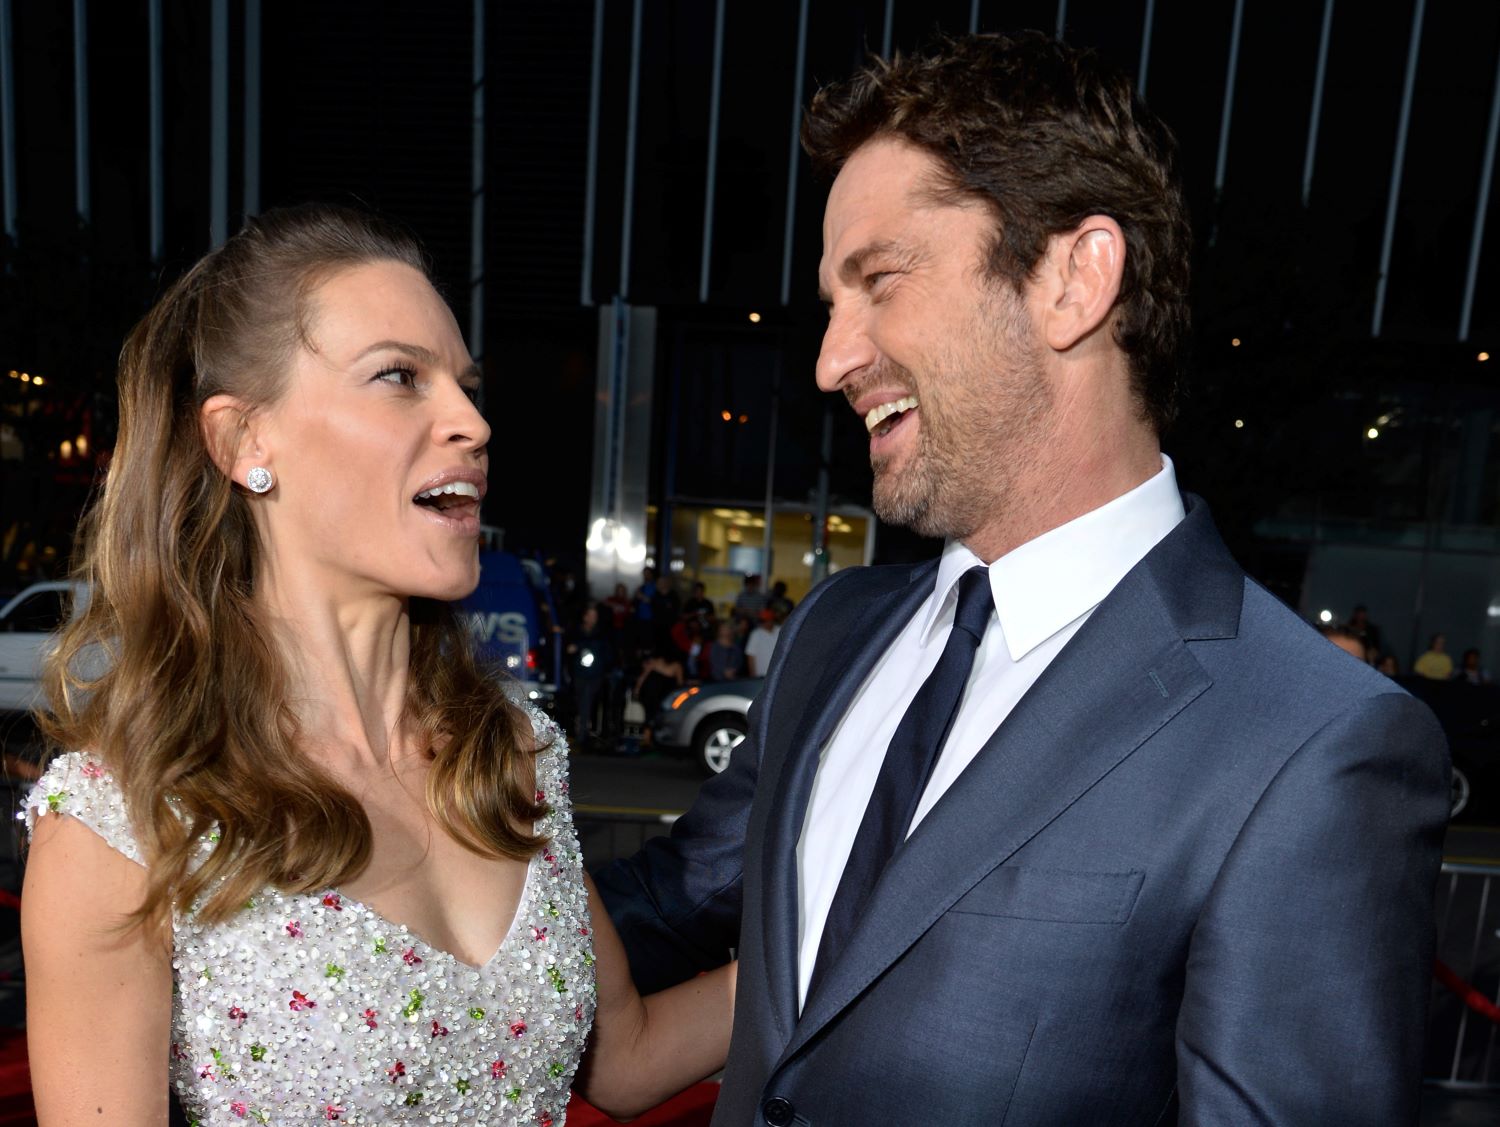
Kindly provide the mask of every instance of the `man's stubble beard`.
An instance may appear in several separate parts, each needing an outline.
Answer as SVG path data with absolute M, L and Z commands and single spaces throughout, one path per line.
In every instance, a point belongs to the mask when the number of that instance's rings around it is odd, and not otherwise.
M 1019 300 L 1003 293 L 981 310 L 985 330 L 975 335 L 980 344 L 965 351 L 949 349 L 931 366 L 936 373 L 920 381 L 908 370 L 896 367 L 894 381 L 919 396 L 916 449 L 900 468 L 890 466 L 891 459 L 871 456 L 874 475 L 873 506 L 880 519 L 924 536 L 962 541 L 1009 511 L 1033 502 L 1044 447 L 1052 422 L 1052 393 L 1036 351 L 1022 334 Z

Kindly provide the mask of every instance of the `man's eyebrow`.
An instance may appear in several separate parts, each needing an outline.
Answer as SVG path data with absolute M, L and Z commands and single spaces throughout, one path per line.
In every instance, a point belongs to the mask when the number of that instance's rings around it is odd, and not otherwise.
M 838 267 L 837 276 L 841 279 L 859 278 L 870 259 L 885 255 L 893 255 L 905 259 L 908 255 L 906 249 L 900 244 L 892 240 L 878 240 L 859 247 L 849 253 Z M 819 292 L 819 299 L 826 304 L 831 303 L 831 297 L 820 281 Z
M 372 344 L 361 350 L 355 358 L 356 362 L 372 354 L 388 350 L 402 353 L 427 366 L 438 366 L 441 360 L 434 352 L 419 344 L 397 340 L 382 340 Z M 482 382 L 482 371 L 477 361 L 472 360 L 457 376 L 460 383 L 469 380 Z

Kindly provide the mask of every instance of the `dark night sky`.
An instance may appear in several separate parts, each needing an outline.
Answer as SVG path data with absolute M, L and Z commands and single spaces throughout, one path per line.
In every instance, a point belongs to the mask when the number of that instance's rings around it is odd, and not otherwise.
M 1266 413 L 1267 390 L 1289 393 L 1288 420 L 1304 407 L 1279 373 L 1337 356 L 1339 387 L 1444 383 L 1487 389 L 1472 361 L 1484 341 L 1500 353 L 1500 215 L 1491 214 L 1470 343 L 1455 339 L 1500 37 L 1500 6 L 1489 0 L 1452 0 L 1427 6 L 1382 339 L 1371 342 L 1370 322 L 1414 0 L 1337 5 L 1311 203 L 1302 207 L 1301 184 L 1322 6 L 1313 0 L 1247 3 L 1223 195 L 1213 191 L 1234 0 L 1157 0 L 1147 99 L 1178 133 L 1198 241 L 1196 284 L 1200 392 L 1169 450 L 1212 485 L 1272 456 L 1264 445 L 1225 455 L 1217 430 L 1225 414 Z M 783 356 L 785 437 L 777 490 L 792 497 L 806 494 L 820 409 L 809 375 L 822 319 L 814 284 L 824 186 L 813 182 L 800 155 L 789 306 L 778 307 L 796 48 L 797 1 L 728 2 L 710 301 L 698 304 L 714 6 L 706 0 L 644 0 L 630 300 L 663 308 L 659 368 L 690 360 L 689 381 L 712 369 L 711 355 L 748 342 L 746 310 L 766 313 L 752 354 Z M 524 544 L 564 551 L 581 540 L 587 512 L 597 312 L 580 304 L 594 4 L 572 0 L 492 5 L 486 42 L 486 357 L 489 409 L 514 486 L 492 516 Z M 409 222 L 428 243 L 461 323 L 468 322 L 471 5 L 266 1 L 263 5 L 262 206 L 310 198 L 357 198 Z M 166 2 L 167 261 L 154 267 L 148 258 L 146 3 L 89 4 L 93 209 L 85 273 L 136 278 L 130 294 L 94 297 L 90 322 L 101 340 L 119 340 L 159 283 L 207 249 L 209 221 L 209 4 Z M 33 248 L 74 246 L 71 6 L 17 0 L 15 26 L 22 233 Z M 592 298 L 606 303 L 618 289 L 632 4 L 606 0 Z M 846 74 L 884 35 L 885 0 L 815 0 L 809 25 L 805 93 Z M 1144 0 L 1070 0 L 1066 35 L 1134 72 L 1139 64 Z M 966 30 L 970 0 L 895 1 L 892 44 L 910 49 L 939 28 Z M 240 210 L 243 0 L 231 3 L 231 211 Z M 5 362 L 62 372 L 80 362 L 56 352 L 44 327 L 12 320 Z M 840 411 L 835 491 L 862 502 L 869 495 L 859 423 Z M 979 6 L 982 30 L 1054 27 L 1056 0 L 988 0 Z M 765 405 L 767 364 L 750 364 L 725 393 Z M 764 475 L 763 454 L 737 464 L 754 496 Z M 763 450 L 762 409 L 742 442 Z

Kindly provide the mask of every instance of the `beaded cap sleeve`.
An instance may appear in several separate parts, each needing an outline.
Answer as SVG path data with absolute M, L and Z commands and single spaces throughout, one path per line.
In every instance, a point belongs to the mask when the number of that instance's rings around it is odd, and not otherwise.
M 99 760 L 81 751 L 57 756 L 34 785 L 23 805 L 27 834 L 33 833 L 37 819 L 49 813 L 64 813 L 85 824 L 116 850 L 137 863 L 144 863 L 131 829 L 123 795 Z
M 346 1123 L 479 1124 L 501 1127 L 562 1127 L 571 1081 L 592 1021 L 595 1003 L 594 960 L 582 862 L 572 821 L 564 737 L 548 717 L 528 708 L 537 741 L 551 746 L 537 758 L 537 794 L 550 810 L 535 826 L 550 842 L 530 862 L 517 914 L 498 949 L 483 966 L 470 966 L 333 888 L 304 895 L 265 889 L 224 925 L 198 925 L 188 913 L 174 917 L 174 999 L 169 1075 L 191 1125 Z M 116 790 L 96 763 L 67 756 L 71 774 L 48 772 L 27 804 L 28 820 L 52 810 L 78 815 L 129 856 L 133 843 L 96 812 Z

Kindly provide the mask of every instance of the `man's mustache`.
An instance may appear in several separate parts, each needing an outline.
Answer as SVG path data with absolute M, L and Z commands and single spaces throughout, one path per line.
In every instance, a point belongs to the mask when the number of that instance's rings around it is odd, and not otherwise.
M 899 389 L 910 394 L 917 394 L 916 381 L 910 370 L 887 359 L 860 376 L 852 383 L 844 387 L 843 391 L 851 407 L 863 396 L 873 390 Z

